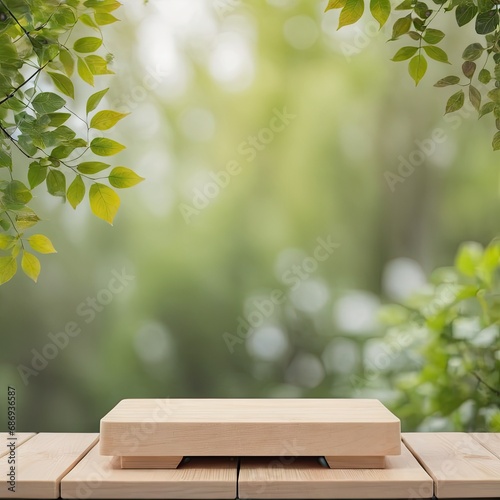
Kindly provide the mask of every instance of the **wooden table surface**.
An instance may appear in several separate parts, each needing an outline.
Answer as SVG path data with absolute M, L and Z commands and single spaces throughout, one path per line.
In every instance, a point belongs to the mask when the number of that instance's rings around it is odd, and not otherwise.
M 282 456 L 272 457 L 194 457 L 183 462 L 178 469 L 137 470 L 121 469 L 116 458 L 99 455 L 98 434 L 20 433 L 16 435 L 15 466 L 15 492 L 8 491 L 12 455 L 7 447 L 10 438 L 7 433 L 0 433 L 0 473 L 3 479 L 0 488 L 0 498 L 157 499 L 233 499 L 237 498 L 274 499 L 317 499 L 474 498 L 500 498 L 500 434 L 464 433 L 402 433 L 402 455 L 388 457 L 386 469 L 329 469 L 313 457 Z

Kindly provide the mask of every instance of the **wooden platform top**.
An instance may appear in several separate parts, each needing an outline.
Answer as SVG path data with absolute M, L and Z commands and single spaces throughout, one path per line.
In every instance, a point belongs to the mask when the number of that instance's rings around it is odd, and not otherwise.
M 127 399 L 120 402 L 100 421 L 104 423 L 162 422 L 193 423 L 280 423 L 287 424 L 299 422 L 304 423 L 363 423 L 370 424 L 399 422 L 398 418 L 376 399 L 314 399 Z

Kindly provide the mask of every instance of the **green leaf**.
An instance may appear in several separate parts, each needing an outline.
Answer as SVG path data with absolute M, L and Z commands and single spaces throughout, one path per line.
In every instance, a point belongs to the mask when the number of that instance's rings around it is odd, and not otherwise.
M 93 161 L 91 162 L 82 162 L 77 166 L 77 170 L 83 174 L 90 175 L 97 173 L 111 166 L 109 164 L 101 162 Z
M 112 225 L 114 219 L 120 205 L 120 198 L 112 189 L 105 185 L 100 183 L 96 183 L 91 186 L 89 196 L 92 212 L 98 217 Z
M 15 238 L 13 236 L 5 234 L 0 234 L 0 249 L 3 250 L 9 249 L 14 243 L 15 242 Z
M 447 114 L 458 110 L 462 108 L 464 104 L 465 99 L 465 95 L 462 89 L 454 94 L 449 98 L 447 102 L 445 114 Z
M 493 102 L 488 102 L 482 106 L 479 113 L 479 118 L 480 118 L 485 115 L 490 113 L 494 110 L 495 106 L 495 103 Z
M 500 132 L 497 132 L 494 137 L 492 143 L 493 150 L 495 151 L 500 149 Z
M 94 77 L 87 64 L 81 57 L 78 57 L 77 62 L 77 67 L 78 73 L 82 79 L 84 81 L 93 87 L 94 83 Z
M 441 31 L 436 29 L 428 28 L 425 31 L 423 38 L 426 43 L 432 44 L 436 44 L 438 43 L 444 38 L 445 34 Z
M 60 73 L 51 72 L 47 72 L 52 79 L 55 85 L 61 92 L 70 97 L 74 99 L 74 87 L 72 81 L 66 76 Z
M 391 40 L 396 40 L 400 36 L 409 32 L 412 23 L 411 14 L 407 16 L 399 19 L 394 23 L 392 32 L 392 36 Z
M 473 61 L 479 58 L 482 54 L 485 49 L 483 48 L 481 44 L 477 43 L 474 43 L 467 46 L 462 55 L 462 58 L 469 61 Z
M 396 53 L 392 59 L 392 61 L 393 61 L 397 62 L 406 60 L 413 56 L 417 52 L 418 48 L 418 47 L 407 46 L 399 49 Z
M 90 147 L 93 153 L 99 156 L 110 156 L 116 154 L 125 149 L 125 146 L 111 139 L 99 137 L 92 140 Z
M 379 23 L 381 29 L 386 22 L 389 16 L 391 11 L 391 7 L 390 0 L 370 0 L 370 11 L 375 20 Z
M 1 285 L 7 282 L 16 274 L 17 270 L 17 262 L 15 258 L 11 256 L 5 257 L 0 257 L 0 285 Z
M 94 52 L 99 49 L 102 44 L 102 39 L 95 37 L 85 37 L 79 39 L 75 41 L 73 47 L 76 52 L 85 53 L 90 53 Z
M 107 88 L 93 94 L 88 98 L 86 106 L 86 113 L 88 114 L 96 108 L 106 93 L 108 92 L 109 88 Z
M 64 174 L 58 170 L 50 169 L 47 175 L 46 181 L 47 189 L 50 194 L 54 196 L 65 197 L 66 195 L 66 180 Z
M 413 57 L 410 61 L 408 69 L 410 75 L 414 80 L 416 85 L 418 85 L 419 81 L 422 79 L 426 72 L 427 68 L 427 62 L 424 56 L 420 54 Z
M 97 75 L 114 74 L 113 71 L 109 70 L 107 65 L 107 61 L 103 58 L 97 55 L 90 55 L 85 57 L 85 61 L 90 71 L 93 75 Z
M 7 168 L 11 169 L 12 167 L 12 158 L 10 152 L 9 153 L 0 148 L 0 168 Z
M 396 5 L 395 10 L 412 10 L 413 8 L 413 0 L 405 0 L 397 6 Z
M 458 84 L 460 82 L 460 78 L 456 76 L 448 76 L 440 80 L 433 86 L 437 87 L 445 87 Z
M 483 68 L 479 73 L 478 78 L 479 81 L 484 84 L 488 84 L 491 80 L 492 77 L 491 74 L 487 69 Z
M 22 182 L 17 180 L 12 180 L 7 186 L 4 191 L 4 201 L 10 204 L 19 205 L 24 205 L 32 199 L 32 195 L 29 189 Z
M 480 244 L 473 242 L 462 243 L 459 249 L 455 261 L 455 267 L 464 275 L 470 277 L 474 277 L 476 273 L 477 268 L 481 262 L 484 250 Z
M 79 16 L 79 21 L 80 21 L 84 24 L 98 31 L 99 31 L 99 28 L 92 18 L 87 14 L 83 14 Z
M 16 213 L 16 226 L 18 230 L 23 231 L 37 224 L 41 220 L 34 211 L 28 207 L 24 207 Z
M 49 126 L 54 127 L 58 127 L 64 123 L 71 117 L 71 113 L 50 113 L 46 115 L 49 119 Z
M 80 204 L 83 199 L 85 195 L 85 185 L 82 179 L 81 175 L 77 175 L 73 181 L 70 185 L 67 192 L 67 199 L 68 201 L 74 209 Z
M 51 92 L 44 92 L 40 93 L 33 99 L 32 104 L 37 113 L 42 114 L 51 113 L 63 107 L 67 103 L 63 98 L 56 94 Z
M 470 22 L 476 15 L 478 11 L 477 6 L 471 1 L 466 1 L 466 2 L 459 4 L 456 9 L 455 13 L 458 26 L 463 26 Z
M 114 126 L 118 121 L 124 118 L 128 114 L 120 113 L 115 111 L 109 110 L 102 110 L 95 114 L 91 120 L 90 127 L 99 130 L 107 130 Z
M 477 88 L 471 85 L 469 87 L 469 99 L 471 103 L 477 111 L 479 111 L 481 106 L 481 94 Z
M 465 61 L 462 65 L 462 69 L 463 73 L 467 78 L 472 79 L 477 67 L 476 65 L 477 64 L 472 61 Z
M 345 5 L 347 0 L 329 0 L 329 1 L 325 10 L 325 12 L 326 12 L 333 9 L 343 8 Z
M 104 12 L 101 13 L 97 11 L 94 17 L 96 23 L 100 26 L 111 24 L 120 20 L 111 14 Z
M 37 252 L 42 254 L 46 254 L 57 253 L 52 243 L 49 238 L 44 235 L 40 234 L 36 234 L 27 239 L 33 250 Z
M 68 77 L 69 77 L 73 74 L 74 68 L 74 59 L 70 52 L 67 49 L 61 48 L 59 55 L 59 58 Z
M 144 180 L 144 178 L 139 176 L 135 172 L 128 168 L 124 167 L 115 167 L 111 172 L 109 176 L 109 183 L 114 187 L 119 189 L 132 187 Z
M 487 34 L 493 32 L 498 27 L 499 21 L 498 12 L 495 10 L 491 10 L 489 11 L 480 13 L 477 15 L 475 29 L 478 34 Z
M 445 52 L 445 51 L 438 47 L 437 46 L 429 45 L 430 46 L 425 46 L 423 47 L 427 55 L 432 59 L 436 60 L 436 61 L 445 63 L 449 64 L 448 56 Z
M 415 5 L 414 10 L 417 15 L 423 20 L 427 19 L 432 14 L 432 10 L 430 9 L 426 3 L 418 1 Z
M 121 3 L 115 0 L 86 0 L 84 3 L 85 7 L 92 8 L 97 12 L 110 12 L 120 7 Z
M 500 104 L 500 88 L 496 88 L 488 92 L 488 96 L 496 105 Z
M 47 174 L 47 166 L 42 166 L 37 162 L 32 162 L 29 167 L 28 176 L 29 185 L 32 189 L 44 182 L 46 178 Z
M 364 0 L 347 0 L 345 5 L 342 9 L 340 15 L 338 29 L 344 26 L 353 24 L 358 21 L 361 17 L 364 11 Z
M 40 262 L 38 258 L 32 254 L 28 253 L 27 251 L 23 251 L 23 254 L 21 263 L 24 273 L 36 283 L 40 274 L 41 266 Z

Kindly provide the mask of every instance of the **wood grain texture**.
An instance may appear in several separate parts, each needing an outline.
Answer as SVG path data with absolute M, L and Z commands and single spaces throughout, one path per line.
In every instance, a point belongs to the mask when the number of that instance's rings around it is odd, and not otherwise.
M 403 433 L 404 442 L 434 480 L 436 498 L 495 498 L 500 496 L 500 460 L 490 452 L 469 434 L 449 432 L 450 433 Z
M 349 399 L 176 399 L 164 400 L 145 399 L 139 400 L 123 400 L 101 420 L 101 433 L 100 450 L 102 455 L 115 456 L 341 456 L 375 456 L 396 455 L 400 453 L 400 421 L 377 400 Z
M 355 457 L 330 457 L 326 456 L 325 459 L 331 469 L 381 469 L 385 468 L 386 461 L 384 456 L 379 456 Z
M 433 490 L 432 480 L 406 448 L 402 446 L 401 455 L 396 457 L 387 457 L 386 469 L 366 470 L 328 469 L 312 458 L 299 458 L 288 464 L 282 460 L 276 459 L 272 460 L 259 458 L 242 458 L 239 477 L 239 498 L 269 499 L 359 499 L 432 498 Z
M 15 439 L 6 432 L 2 432 L 0 435 L 0 458 L 8 454 L 10 450 L 8 447 L 11 443 L 15 443 L 15 446 L 18 447 L 33 437 L 36 433 L 15 433 Z
M 237 461 L 226 458 L 193 458 L 187 463 L 183 463 L 176 469 L 161 469 L 147 470 L 121 469 L 118 458 L 101 456 L 97 445 L 75 468 L 64 477 L 61 483 L 61 498 L 66 499 L 79 498 L 94 499 L 236 499 L 237 475 Z
M 59 498 L 59 486 L 61 478 L 66 474 L 97 441 L 99 435 L 93 434 L 40 433 L 30 439 L 17 449 L 16 478 L 16 493 L 9 491 L 6 486 L 0 489 L 0 498 L 47 499 L 54 499 Z M 0 461 L 0 473 L 2 478 L 6 478 L 9 465 L 7 461 L 8 456 L 4 456 Z
M 471 435 L 481 444 L 492 453 L 500 459 L 500 433 L 472 433 Z
M 172 469 L 177 467 L 183 459 L 183 457 L 120 457 L 121 459 L 120 464 L 122 469 Z

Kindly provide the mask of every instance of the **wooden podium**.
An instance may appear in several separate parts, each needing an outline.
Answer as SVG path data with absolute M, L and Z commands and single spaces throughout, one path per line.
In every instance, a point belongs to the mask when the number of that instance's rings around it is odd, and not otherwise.
M 380 469 L 385 467 L 385 457 L 401 453 L 400 421 L 377 400 L 369 399 L 130 399 L 122 401 L 100 421 L 100 455 L 119 457 L 122 469 L 175 469 L 185 457 L 324 457 L 331 469 Z

